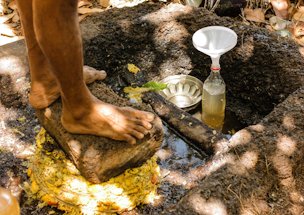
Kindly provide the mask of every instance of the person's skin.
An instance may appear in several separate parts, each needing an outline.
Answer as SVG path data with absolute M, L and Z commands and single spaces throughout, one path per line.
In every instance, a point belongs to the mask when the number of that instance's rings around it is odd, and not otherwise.
M 131 144 L 135 144 L 137 139 L 141 139 L 152 127 L 152 122 L 154 119 L 154 114 L 148 112 L 136 110 L 129 107 L 117 107 L 101 101 L 94 97 L 87 88 L 85 81 L 93 81 L 96 79 L 103 79 L 106 73 L 99 73 L 95 70 L 91 71 L 83 68 L 83 57 L 81 36 L 78 21 L 77 6 L 78 0 L 17 0 L 17 2 L 26 40 L 29 59 L 31 78 L 31 88 L 29 100 L 31 105 L 37 109 L 42 109 L 47 107 L 52 103 L 60 96 L 62 101 L 62 114 L 61 118 L 62 124 L 66 130 L 72 133 L 85 134 L 91 134 L 106 137 L 117 140 L 126 141 Z

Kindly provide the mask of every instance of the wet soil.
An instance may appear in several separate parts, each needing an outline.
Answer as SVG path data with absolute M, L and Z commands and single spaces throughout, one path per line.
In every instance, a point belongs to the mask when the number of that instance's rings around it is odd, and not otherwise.
M 243 26 L 241 30 L 232 25 L 242 37 L 234 54 L 228 54 L 222 59 L 227 62 L 223 67 L 226 72 L 223 76 L 228 85 L 227 116 L 231 116 L 234 127 L 261 122 L 258 126 L 253 126 L 241 131 L 232 137 L 238 147 L 232 147 L 228 155 L 216 159 L 213 163 L 202 153 L 192 148 L 167 128 L 162 148 L 157 152 L 160 158 L 159 163 L 162 169 L 163 181 L 159 189 L 160 199 L 153 205 L 141 206 L 124 214 L 204 214 L 202 208 L 194 208 L 193 201 L 196 205 L 217 205 L 226 207 L 222 214 L 239 214 L 250 206 L 258 208 L 253 214 L 301 214 L 303 210 L 303 168 L 300 164 L 303 160 L 303 112 L 303 90 L 278 107 L 269 117 L 261 121 L 275 107 L 302 84 L 303 76 L 297 75 L 303 67 L 302 59 L 295 52 L 296 46 L 289 40 L 282 40 L 260 28 Z M 169 74 L 191 74 L 203 80 L 208 74 L 209 59 L 205 56 L 197 58 L 198 53 L 194 51 L 189 36 L 199 27 L 202 17 L 197 14 L 205 15 L 211 23 L 231 25 L 231 20 L 207 15 L 204 11 L 191 11 L 188 7 L 178 11 L 178 23 L 172 24 L 172 13 L 164 11 L 163 19 L 169 20 L 160 26 L 159 13 L 152 14 L 161 9 L 164 5 L 156 4 L 137 8 L 109 11 L 92 18 L 91 25 L 104 19 L 95 32 L 104 27 L 103 36 L 96 40 L 84 38 L 86 61 L 89 65 L 104 69 L 108 72 L 109 76 L 105 82 L 119 93 L 123 87 L 129 84 L 134 78 L 122 78 L 127 63 L 134 63 L 142 68 L 146 77 L 137 76 L 135 81 L 139 83 L 147 78 L 158 80 Z M 22 183 L 29 180 L 26 175 L 27 162 L 34 150 L 35 136 L 40 127 L 33 110 L 28 104 L 29 79 L 28 70 L 18 73 L 0 73 L 0 181 L 0 185 L 11 189 L 19 198 L 23 215 L 34 214 L 32 215 L 61 214 L 63 213 L 51 207 L 38 208 L 39 202 L 30 200 L 22 190 Z M 257 157 L 256 166 L 251 168 L 245 158 Z M 284 59 L 276 59 L 275 53 L 289 56 L 290 61 L 283 63 Z M 155 22 L 142 22 L 141 18 L 150 13 Z M 184 35 L 182 44 L 173 43 L 176 35 Z M 283 145 L 290 142 L 294 147 L 291 152 Z M 188 28 L 187 35 L 175 26 Z M 83 27 L 95 34 L 86 22 Z M 168 72 L 161 70 L 167 67 L 172 69 Z M 264 70 L 257 69 L 259 65 L 263 65 Z M 151 34 L 164 40 L 156 40 Z M 265 57 L 267 62 L 276 62 L 265 65 Z M 4 63 L 0 57 L 0 67 Z M 216 168 L 211 171 L 212 163 Z M 161 32 L 167 32 L 164 37 Z

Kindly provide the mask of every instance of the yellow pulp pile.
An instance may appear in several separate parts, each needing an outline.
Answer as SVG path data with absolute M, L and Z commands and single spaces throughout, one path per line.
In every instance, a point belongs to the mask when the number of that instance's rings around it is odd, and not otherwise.
M 28 191 L 29 195 L 41 200 L 46 204 L 54 206 L 64 211 L 68 214 L 74 215 L 78 214 L 91 215 L 97 214 L 121 212 L 133 209 L 137 205 L 150 203 L 156 198 L 156 190 L 159 182 L 160 174 L 159 168 L 156 162 L 156 156 L 150 159 L 140 167 L 126 170 L 124 173 L 101 184 L 92 184 L 82 177 L 77 169 L 74 165 L 66 156 L 63 151 L 59 148 L 51 137 L 50 137 L 43 128 L 36 137 L 37 149 L 30 163 L 28 174 L 32 182 L 28 187 Z M 50 148 L 50 144 L 54 145 L 53 150 L 46 150 Z

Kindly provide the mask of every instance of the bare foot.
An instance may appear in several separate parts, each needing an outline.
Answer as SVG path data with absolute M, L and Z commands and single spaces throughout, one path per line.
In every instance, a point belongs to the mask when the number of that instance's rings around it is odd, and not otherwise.
M 55 78 L 52 74 L 53 73 L 49 73 L 51 75 L 40 82 L 38 82 L 32 83 L 31 90 L 29 97 L 29 101 L 32 106 L 36 109 L 42 109 L 47 107 L 60 97 L 60 90 Z M 88 66 L 84 66 L 83 69 L 83 76 L 86 84 L 92 83 L 93 82 L 97 80 L 102 80 L 106 78 L 106 72 L 102 70 L 97 70 L 93 68 Z
M 66 130 L 72 133 L 83 134 L 89 134 L 107 137 L 116 140 L 125 141 L 131 144 L 135 144 L 137 139 L 142 139 L 148 132 L 152 127 L 151 123 L 155 118 L 154 114 L 148 112 L 136 110 L 132 108 L 128 107 L 118 107 L 101 101 L 96 99 L 93 102 L 90 109 L 85 111 L 85 112 L 82 116 L 74 117 L 71 112 L 67 110 L 63 110 L 62 116 L 61 120 L 63 125 Z

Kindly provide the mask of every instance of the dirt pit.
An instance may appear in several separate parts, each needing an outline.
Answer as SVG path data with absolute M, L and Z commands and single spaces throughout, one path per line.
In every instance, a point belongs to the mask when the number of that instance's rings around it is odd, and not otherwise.
M 304 111 L 303 74 L 304 62 L 297 50 L 297 46 L 291 40 L 280 38 L 264 29 L 253 26 L 247 26 L 228 18 L 221 18 L 202 9 L 196 9 L 179 5 L 152 4 L 146 3 L 133 8 L 112 9 L 88 18 L 82 25 L 86 64 L 107 71 L 108 75 L 105 83 L 120 95 L 125 96 L 122 91 L 125 86 L 140 85 L 150 80 L 158 81 L 171 74 L 190 74 L 203 81 L 209 73 L 210 59 L 192 47 L 191 35 L 197 30 L 208 25 L 221 25 L 232 28 L 238 35 L 238 45 L 221 58 L 222 75 L 227 85 L 227 116 L 231 115 L 236 124 L 232 123 L 236 130 L 240 129 L 225 146 L 221 147 L 213 157 L 207 157 L 203 152 L 193 149 L 166 127 L 166 137 L 161 149 L 157 152 L 160 158 L 159 163 L 162 169 L 163 181 L 159 189 L 160 199 L 153 205 L 144 205 L 124 214 L 206 214 L 215 208 L 223 214 L 301 214 L 304 210 L 303 206 L 304 192 L 303 180 L 304 128 L 303 120 Z M 63 214 L 50 206 L 39 208 L 39 201 L 31 201 L 21 189 L 23 182 L 28 180 L 25 172 L 27 168 L 26 163 L 33 152 L 36 132 L 40 127 L 33 110 L 28 106 L 27 95 L 29 88 L 29 80 L 27 63 L 22 63 L 23 70 L 13 73 L 1 68 L 1 101 L 0 112 L 1 116 L 0 137 L 1 150 L 0 163 L 1 170 L 0 179 L 1 185 L 15 191 L 20 198 L 22 214 Z M 9 56 L 22 62 L 26 61 L 24 44 L 17 43 L 1 49 L 1 61 Z M 142 71 L 136 75 L 127 72 L 127 63 L 136 64 Z

